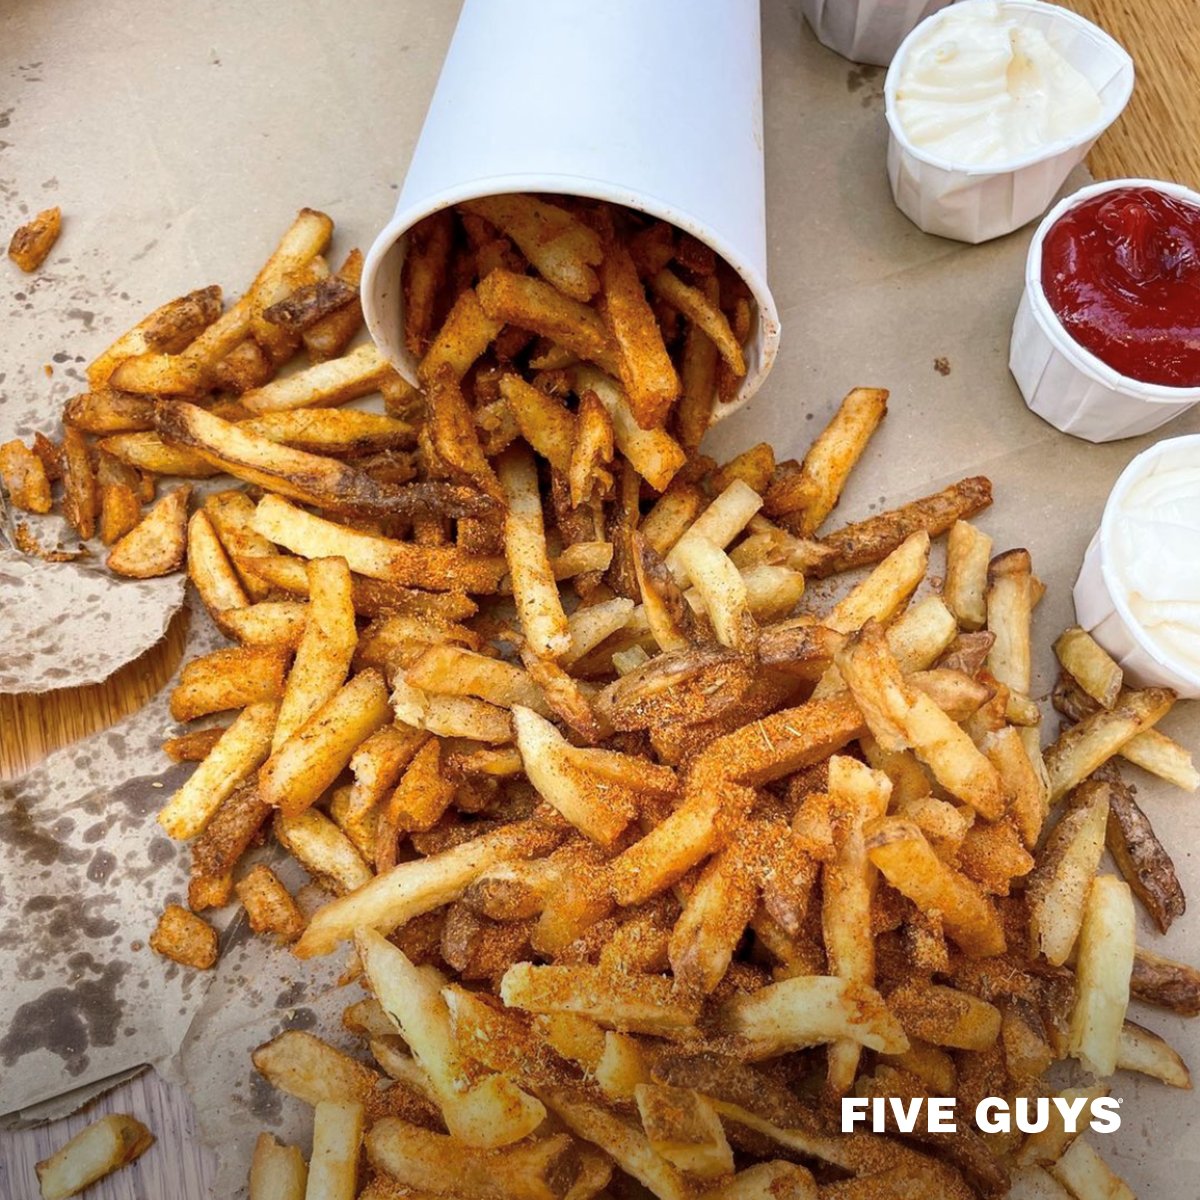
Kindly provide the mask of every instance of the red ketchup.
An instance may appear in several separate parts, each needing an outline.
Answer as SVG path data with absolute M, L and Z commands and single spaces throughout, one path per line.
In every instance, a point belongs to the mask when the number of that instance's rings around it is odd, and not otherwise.
M 1180 387 L 1200 386 L 1200 208 L 1148 187 L 1130 187 L 1102 193 L 1069 210 L 1052 225 L 1042 244 L 1042 284 L 1046 298 L 1073 339 L 1124 376 L 1147 383 Z

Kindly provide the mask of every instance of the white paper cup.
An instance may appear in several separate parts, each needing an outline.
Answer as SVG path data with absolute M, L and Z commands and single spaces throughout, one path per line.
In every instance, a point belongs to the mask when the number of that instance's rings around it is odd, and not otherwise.
M 801 11 L 820 42 L 843 57 L 855 62 L 887 66 L 910 31 L 923 19 L 949 4 L 953 0 L 801 0 Z
M 1104 442 L 1147 433 L 1157 428 L 1200 402 L 1200 387 L 1185 388 L 1145 383 L 1122 375 L 1073 339 L 1048 302 L 1042 284 L 1042 247 L 1049 230 L 1064 213 L 1095 196 L 1125 187 L 1149 187 L 1200 207 L 1200 195 L 1183 186 L 1151 180 L 1131 179 L 1102 182 L 1082 189 L 1061 201 L 1045 218 L 1033 237 L 1026 262 L 1025 287 L 1015 319 L 1010 348 L 1010 369 L 1029 408 L 1061 431 L 1091 442 Z
M 495 0 L 466 0 L 392 219 L 374 243 L 365 261 L 362 291 L 367 324 L 382 353 L 413 383 L 416 363 L 403 344 L 401 270 L 411 226 L 435 211 L 467 199 L 516 192 L 568 194 L 616 202 L 664 219 L 700 238 L 739 272 L 756 299 L 757 315 L 747 355 L 747 374 L 735 399 L 717 406 L 716 421 L 742 405 L 761 385 L 775 358 L 781 331 L 777 310 L 767 285 L 759 11 L 749 0 Z
M 896 205 L 924 232 L 975 244 L 1012 232 L 1043 214 L 1070 173 L 1085 157 L 1098 137 L 1121 114 L 1133 90 L 1134 74 L 1132 59 L 1114 39 L 1089 21 L 1061 7 L 1036 0 L 999 0 L 1000 11 L 1043 33 L 1050 42 L 1094 86 L 1103 104 L 1100 118 L 1070 139 L 1057 142 L 1003 164 L 974 166 L 956 164 L 912 145 L 896 114 L 896 95 L 906 57 L 914 43 L 948 15 L 945 9 L 919 24 L 905 39 L 893 59 L 885 81 L 885 103 L 889 132 L 887 163 L 889 179 Z M 953 8 L 984 4 L 988 0 L 960 0 Z
M 1073 591 L 1077 621 L 1120 663 L 1127 681 L 1137 686 L 1171 686 L 1182 698 L 1200 698 L 1200 672 L 1172 660 L 1156 644 L 1130 608 L 1114 559 L 1114 530 L 1124 498 L 1135 484 L 1161 470 L 1194 465 L 1200 460 L 1200 434 L 1161 441 L 1130 461 L 1111 491 L 1098 529 L 1089 545 Z

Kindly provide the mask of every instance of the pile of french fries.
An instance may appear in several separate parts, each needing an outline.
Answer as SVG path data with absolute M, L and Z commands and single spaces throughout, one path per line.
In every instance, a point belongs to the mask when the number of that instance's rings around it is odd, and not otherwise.
M 323 262 L 333 223 L 304 209 L 244 296 L 225 310 L 214 287 L 167 304 L 117 341 L 89 370 L 92 391 L 69 402 L 64 443 L 0 448 L 0 469 L 16 505 L 45 512 L 61 478 L 65 513 L 85 539 L 100 529 L 115 573 L 143 577 L 186 566 L 200 599 L 234 644 L 186 664 L 170 702 L 176 720 L 204 723 L 166 743 L 170 756 L 199 764 L 158 816 L 168 835 L 193 844 L 189 905 L 168 908 L 151 944 L 177 962 L 210 967 L 218 938 L 201 913 L 239 901 L 251 925 L 306 958 L 350 950 L 346 979 L 367 989 L 343 1017 L 374 1063 L 295 1030 L 258 1049 L 254 1064 L 272 1084 L 315 1107 L 312 1161 L 262 1135 L 251 1172 L 251 1197 L 573 1200 L 630 1194 L 631 1180 L 660 1198 L 1118 1197 L 1130 1194 L 1088 1142 L 1059 1124 L 1040 1134 L 984 1135 L 969 1123 L 978 1098 L 1056 1095 L 1051 1067 L 1076 1059 L 1101 1097 L 1120 1068 L 1190 1087 L 1187 1068 L 1166 1042 L 1127 1019 L 1130 998 L 1191 1014 L 1200 1011 L 1200 974 L 1135 945 L 1135 897 L 1165 931 L 1185 903 L 1168 856 L 1114 765 L 1120 757 L 1192 791 L 1200 782 L 1187 752 L 1153 728 L 1175 702 L 1169 690 L 1125 688 L 1119 667 L 1080 629 L 1062 635 L 1056 704 L 1070 721 L 1044 753 L 1031 667 L 1033 613 L 1044 591 L 1024 548 L 1000 553 L 969 519 L 992 503 L 980 476 L 866 521 L 825 531 L 849 475 L 887 411 L 886 391 L 855 388 L 801 461 L 778 461 L 763 443 L 720 465 L 699 451 L 716 405 L 736 394 L 756 316 L 743 284 L 710 250 L 669 226 L 601 203 L 506 195 L 438 213 L 413 232 L 403 274 L 406 345 L 420 362 L 421 389 L 406 385 L 370 345 L 350 348 L 361 322 L 356 251 L 334 275 Z M 839 1100 L 845 1096 L 960 1097 L 959 1133 L 839 1133 Z M 324 890 L 315 909 L 254 848 L 269 834 Z M 806 583 L 848 573 L 834 601 L 806 597 Z M 948 533 L 944 582 L 930 577 L 931 539 Z M 380 391 L 385 413 L 342 406 Z M 312 364 L 276 375 L 303 346 Z M 1121 875 L 1099 871 L 1106 844 Z

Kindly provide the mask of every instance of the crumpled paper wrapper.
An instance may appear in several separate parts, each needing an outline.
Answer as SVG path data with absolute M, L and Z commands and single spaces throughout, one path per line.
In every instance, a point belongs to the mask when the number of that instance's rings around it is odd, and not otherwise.
M 38 92 L 22 83 L 0 161 L 22 196 L 33 195 L 53 169 L 70 204 L 61 249 L 104 279 L 134 275 L 130 301 L 108 300 L 120 328 L 160 299 L 213 279 L 241 286 L 301 202 L 327 208 L 360 245 L 385 221 L 454 23 L 454 6 L 310 0 L 283 26 L 265 6 L 226 7 L 218 22 L 195 6 L 169 1 L 152 13 L 122 0 L 100 8 L 78 4 L 64 22 L 29 6 L 0 19 L 0 38 L 14 63 L 43 62 L 32 74 L 64 86 Z M 767 438 L 782 458 L 801 454 L 850 386 L 890 386 L 891 411 L 852 478 L 833 523 L 856 520 L 969 474 L 993 478 L 997 504 L 979 519 L 1000 548 L 1027 545 L 1049 590 L 1036 615 L 1037 694 L 1044 699 L 1054 678 L 1050 642 L 1072 619 L 1071 586 L 1113 480 L 1147 440 L 1093 446 L 1062 436 L 1029 412 L 1007 373 L 1006 354 L 1028 237 L 1020 234 L 974 249 L 922 235 L 891 203 L 885 171 L 881 72 L 851 65 L 816 44 L 795 3 L 764 6 L 765 129 L 772 283 L 788 333 L 772 375 L 754 401 L 715 430 L 707 450 L 718 458 Z M 8 834 L 0 840 L 0 1076 L 0 1112 L 28 1111 L 48 1099 L 145 1061 L 185 1083 L 196 1099 L 203 1136 L 223 1157 L 215 1195 L 242 1197 L 253 1138 L 265 1127 L 308 1148 L 312 1113 L 257 1080 L 248 1054 L 286 1026 L 312 1028 L 340 1043 L 339 1013 L 360 991 L 333 987 L 345 955 L 306 964 L 245 930 L 233 906 L 221 914 L 223 955 L 212 973 L 188 973 L 131 944 L 144 943 L 164 903 L 183 896 L 186 853 L 159 835 L 153 812 L 189 768 L 168 765 L 158 746 L 171 725 L 161 697 L 144 712 L 49 761 L 0 797 Z M 1122 1131 L 1095 1142 L 1145 1200 L 1192 1193 L 1199 1160 L 1194 1097 L 1122 1074 L 1113 1088 L 1124 1099 Z M 1127 767 L 1192 896 L 1200 895 L 1200 866 L 1187 856 L 1200 831 L 1195 801 Z M 1183 959 L 1200 960 L 1200 918 L 1189 915 L 1164 939 L 1143 927 L 1142 943 Z M 1200 1025 L 1135 1008 L 1135 1017 L 1200 1062 Z M 1180 705 L 1163 727 L 1184 744 L 1200 747 L 1200 706 Z M 88 94 L 88 122 L 77 128 L 80 100 L 63 82 L 84 65 L 103 76 Z M 200 621 L 187 657 L 213 643 Z M 1163 433 L 1200 430 L 1195 412 Z M 64 315 L 51 307 L 38 319 L 62 327 Z M 103 154 L 88 139 L 88 130 L 102 130 Z M 1048 739 L 1058 723 L 1045 704 Z M 293 863 L 288 885 L 304 881 Z

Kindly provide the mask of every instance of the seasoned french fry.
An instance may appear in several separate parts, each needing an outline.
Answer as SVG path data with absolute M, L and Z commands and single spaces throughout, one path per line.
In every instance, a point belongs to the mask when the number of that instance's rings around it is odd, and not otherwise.
M 363 316 L 361 301 L 357 294 L 360 284 L 363 265 L 363 255 L 357 248 L 350 251 L 337 273 L 337 277 L 356 291 L 355 298 L 345 305 L 330 313 L 303 331 L 302 339 L 311 361 L 315 363 L 338 357 L 344 352 L 362 326 Z
M 35 1165 L 42 1200 L 64 1200 L 79 1193 L 96 1181 L 135 1160 L 153 1144 L 154 1138 L 146 1126 L 132 1116 L 121 1114 L 109 1114 L 93 1122 L 47 1159 Z
M 1104 708 L 1111 709 L 1122 691 L 1123 673 L 1118 665 L 1087 632 L 1076 626 L 1066 630 L 1055 643 L 1054 649 L 1059 661 L 1084 692 Z
M 680 1170 L 702 1179 L 711 1179 L 731 1174 L 734 1166 L 733 1153 L 726 1138 L 718 1115 L 709 1102 L 695 1091 L 644 1082 L 635 1088 L 635 1098 L 644 1132 L 655 1152 Z
M 1091 1145 L 1083 1138 L 1078 1138 L 1055 1164 L 1049 1168 L 1053 1177 L 1066 1187 L 1073 1197 L 1087 1200 L 1135 1200 L 1134 1193 L 1120 1178 L 1115 1175 Z
M 1190 1070 L 1179 1054 L 1160 1036 L 1132 1021 L 1126 1020 L 1120 1036 L 1116 1065 L 1118 1070 L 1134 1071 L 1158 1079 L 1169 1086 L 1191 1090 Z
M 499 556 L 474 556 L 447 546 L 419 546 L 355 530 L 301 510 L 280 497 L 265 494 L 255 511 L 254 530 L 278 545 L 309 558 L 344 557 L 353 572 L 389 583 L 421 586 L 433 591 L 467 590 L 486 593 L 496 591 L 507 565 Z
M 915 532 L 925 530 L 931 538 L 947 530 L 958 520 L 973 516 L 992 503 L 991 481 L 981 476 L 962 480 L 937 493 L 838 530 L 820 539 L 826 556 L 811 569 L 814 577 L 822 577 L 879 561 Z
M 453 235 L 452 213 L 443 209 L 423 219 L 409 232 L 407 251 L 403 264 L 402 283 L 405 302 L 404 315 L 404 335 L 407 348 L 415 358 L 424 356 L 436 319 L 436 305 L 451 251 Z
M 216 931 L 199 916 L 176 904 L 172 904 L 165 909 L 156 927 L 150 935 L 148 941 L 151 949 L 180 964 L 198 969 L 209 969 L 216 963 L 218 942 Z
M 794 531 L 798 536 L 809 537 L 815 534 L 836 505 L 849 474 L 865 450 L 870 438 L 886 414 L 888 394 L 886 389 L 856 388 L 845 397 L 830 422 L 810 447 L 799 470 L 772 485 L 764 499 L 767 515 L 774 517 L 788 515 Z
M 61 209 L 56 206 L 39 212 L 31 219 L 15 230 L 8 245 L 8 257 L 24 272 L 33 273 L 40 267 L 52 249 L 60 234 L 61 228 Z
M 294 815 L 303 811 L 319 798 L 348 764 L 355 748 L 391 718 L 386 684 L 378 671 L 366 670 L 355 676 L 309 715 L 273 752 L 260 771 L 260 787 L 263 798 L 287 815 Z
M 354 1200 L 357 1189 L 359 1155 L 364 1128 L 364 1106 L 358 1102 L 322 1100 L 314 1107 L 314 1126 L 312 1151 L 307 1182 L 306 1200 Z
M 1045 750 L 1044 760 L 1050 781 L 1050 800 L 1055 802 L 1107 761 L 1134 737 L 1150 728 L 1169 711 L 1175 700 L 1174 692 L 1164 688 L 1148 688 L 1140 691 L 1126 692 L 1114 709 L 1100 711 L 1060 733 L 1059 739 Z
M 651 289 L 704 331 L 716 346 L 719 353 L 734 375 L 740 378 L 747 372 L 742 348 L 721 309 L 709 300 L 704 291 L 686 284 L 668 269 L 663 268 L 649 280 Z
M 35 513 L 46 513 L 50 511 L 52 502 L 50 482 L 41 459 L 17 438 L 0 446 L 0 479 L 14 507 Z
M 292 942 L 302 932 L 305 921 L 295 901 L 272 870 L 264 864 L 257 864 L 236 885 L 237 894 L 246 911 L 253 932 L 268 932 L 277 936 L 281 942 Z
M 535 465 L 530 454 L 513 448 L 506 452 L 499 463 L 499 474 L 509 508 L 505 520 L 505 550 L 513 585 L 514 598 L 527 642 L 538 656 L 554 657 L 570 649 L 570 631 L 547 553 Z
M 988 567 L 991 555 L 992 539 L 965 520 L 957 520 L 950 529 L 947 545 L 946 575 L 942 596 L 963 630 L 981 631 L 988 622 L 987 596 L 988 584 Z
M 191 661 L 181 671 L 178 683 L 172 693 L 170 705 L 172 718 L 182 723 L 211 713 L 234 709 L 261 702 L 277 700 L 282 693 L 287 654 L 277 649 L 263 648 L 229 648 L 218 650 Z

